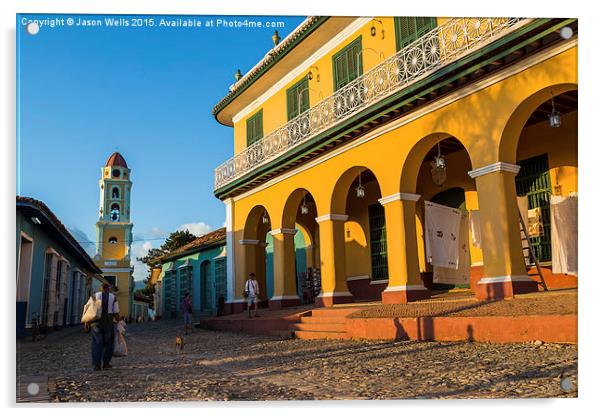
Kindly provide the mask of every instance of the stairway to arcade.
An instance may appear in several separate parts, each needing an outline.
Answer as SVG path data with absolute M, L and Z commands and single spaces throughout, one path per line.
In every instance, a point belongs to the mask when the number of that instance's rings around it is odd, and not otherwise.
M 338 308 L 325 308 L 315 309 L 308 311 L 300 317 L 300 322 L 292 323 L 291 326 L 295 338 L 308 340 L 313 339 L 349 339 L 350 337 L 346 328 L 347 316 L 356 311 L 358 308 Z

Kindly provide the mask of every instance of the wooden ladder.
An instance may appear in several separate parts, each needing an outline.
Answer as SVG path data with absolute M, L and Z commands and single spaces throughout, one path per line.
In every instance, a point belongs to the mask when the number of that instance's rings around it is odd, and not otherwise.
M 535 265 L 540 279 L 541 280 L 537 283 L 543 287 L 544 291 L 548 291 L 548 289 L 543 276 L 538 258 L 535 254 L 530 238 L 528 237 L 528 233 L 522 216 L 519 210 L 519 218 L 521 233 L 521 238 L 522 242 L 527 241 L 527 246 L 525 247 L 524 243 L 522 244 L 523 248 L 523 253 L 525 260 L 525 264 L 528 274 L 529 268 L 528 264 L 531 264 L 531 260 Z

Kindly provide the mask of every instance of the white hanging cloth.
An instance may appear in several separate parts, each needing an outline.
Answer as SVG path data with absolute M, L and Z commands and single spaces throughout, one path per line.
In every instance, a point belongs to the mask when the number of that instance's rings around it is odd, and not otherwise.
M 460 224 L 459 239 L 458 237 L 459 254 L 458 265 L 457 269 L 451 268 L 446 268 L 438 266 L 433 266 L 433 283 L 444 283 L 458 285 L 463 285 L 470 284 L 470 261 L 469 238 L 469 218 L 468 213 L 462 213 Z
M 460 223 L 462 214 L 460 210 L 434 203 L 429 201 L 425 201 L 425 220 L 426 254 L 428 262 L 435 266 L 457 269 L 459 260 L 459 243 Z
M 552 260 L 552 273 L 558 273 L 576 275 L 578 274 L 578 200 L 576 192 L 568 197 L 556 196 L 552 196 L 550 201 L 551 221 L 551 238 Z
M 480 214 L 480 210 L 470 210 L 470 232 L 472 241 L 472 245 L 477 248 L 481 248 L 481 237 Z

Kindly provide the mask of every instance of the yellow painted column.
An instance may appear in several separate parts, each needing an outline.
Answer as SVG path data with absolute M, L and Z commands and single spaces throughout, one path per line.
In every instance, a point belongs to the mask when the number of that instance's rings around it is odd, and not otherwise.
M 478 299 L 495 299 L 511 297 L 515 294 L 536 291 L 538 286 L 527 274 L 522 248 L 519 224 L 519 217 L 515 184 L 515 177 L 519 170 L 520 166 L 504 162 L 497 162 L 467 173 L 476 181 L 480 214 L 481 243 L 483 256 L 484 274 L 475 287 L 475 293 Z
M 382 303 L 406 303 L 410 301 L 428 298 L 430 294 L 423 284 L 420 275 L 416 227 L 416 203 L 420 198 L 420 194 L 398 193 L 379 199 L 385 210 L 386 235 L 387 241 L 387 257 L 389 277 L 388 287 L 382 293 Z
M 353 300 L 352 294 L 348 291 L 345 268 L 345 248 L 344 225 L 349 216 L 340 214 L 328 214 L 315 218 L 319 225 L 320 247 L 320 266 L 322 290 L 315 303 L 320 306 L 331 306 L 337 303 L 347 303 Z
M 296 229 L 281 228 L 269 232 L 273 236 L 274 258 L 273 256 L 274 266 L 274 292 L 273 296 L 269 301 L 269 305 L 270 309 L 277 309 L 283 307 L 300 305 L 301 301 L 297 294 L 296 285 L 295 252 L 294 237 L 297 231 Z
M 472 235 L 469 229 L 469 246 L 470 252 L 471 266 L 483 266 L 483 256 L 482 251 L 480 247 L 475 247 L 472 242 Z M 465 191 L 466 209 L 468 211 L 479 210 L 478 200 L 478 196 L 476 191 Z

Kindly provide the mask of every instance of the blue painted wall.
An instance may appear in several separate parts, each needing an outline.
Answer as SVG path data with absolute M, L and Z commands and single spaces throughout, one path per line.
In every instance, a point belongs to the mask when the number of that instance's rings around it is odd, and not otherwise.
M 17 210 L 16 217 L 16 264 L 18 269 L 21 238 L 21 230 L 33 240 L 33 247 L 31 276 L 25 321 L 26 328 L 30 326 L 31 318 L 34 313 L 40 314 L 42 310 L 45 259 L 46 251 L 51 248 L 57 252 L 70 263 L 67 291 L 66 295 L 68 300 L 67 312 L 70 312 L 72 299 L 71 294 L 72 274 L 75 269 L 79 269 L 84 273 L 90 272 L 78 256 L 73 254 L 68 247 L 62 245 L 49 235 L 39 226 L 35 224 L 27 217 Z M 80 322 L 71 322 L 71 325 L 78 324 Z M 81 311 L 77 311 L 78 315 L 80 316 Z
M 192 267 L 192 286 L 191 293 L 193 305 L 193 313 L 195 317 L 205 313 L 207 311 L 201 310 L 201 301 L 202 297 L 201 288 L 201 280 L 202 264 L 206 261 L 210 261 L 209 273 L 210 271 L 211 286 L 213 289 L 215 280 L 215 258 L 219 256 L 225 248 L 225 243 L 219 245 L 207 248 L 202 250 L 167 262 L 162 265 L 162 298 L 163 302 L 162 309 L 165 313 L 165 296 L 166 278 L 165 273 L 175 265 L 176 270 L 188 260 Z M 180 307 L 180 303 L 184 294 L 179 294 L 179 283 L 177 289 L 176 308 L 177 316 L 181 316 Z M 216 314 L 217 305 L 212 305 L 213 309 L 209 314 Z

